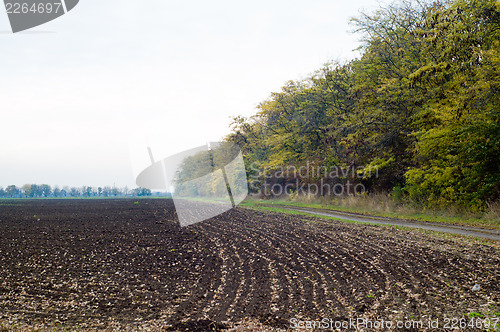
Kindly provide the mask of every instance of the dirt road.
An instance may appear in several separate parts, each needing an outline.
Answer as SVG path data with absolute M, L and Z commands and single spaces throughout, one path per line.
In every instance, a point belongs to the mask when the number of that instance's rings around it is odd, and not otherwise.
M 452 234 L 456 234 L 470 236 L 474 237 L 500 241 L 500 231 L 491 229 L 461 226 L 438 223 L 411 221 L 402 219 L 382 217 L 370 216 L 359 214 L 328 210 L 311 208 L 296 207 L 292 206 L 280 205 L 278 206 L 273 206 L 289 210 L 301 212 L 313 215 L 327 216 L 344 220 L 356 221 L 362 223 L 379 224 L 401 226 L 437 231 Z

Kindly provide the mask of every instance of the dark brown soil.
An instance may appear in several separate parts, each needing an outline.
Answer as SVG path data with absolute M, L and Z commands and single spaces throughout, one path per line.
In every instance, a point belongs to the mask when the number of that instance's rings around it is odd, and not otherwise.
M 291 318 L 306 320 L 365 318 L 394 320 L 440 318 L 464 318 L 465 314 L 476 312 L 491 317 L 500 312 L 500 257 L 498 248 L 426 236 L 422 234 L 390 228 L 328 221 L 315 218 L 237 209 L 196 225 L 180 228 L 171 201 L 167 200 L 117 200 L 29 200 L 31 201 L 0 201 L 0 327 L 78 327 L 84 329 L 120 329 L 134 326 L 155 329 L 187 331 L 217 331 L 237 326 L 243 322 L 254 321 L 262 327 L 287 328 Z M 481 286 L 480 292 L 471 290 L 476 283 Z

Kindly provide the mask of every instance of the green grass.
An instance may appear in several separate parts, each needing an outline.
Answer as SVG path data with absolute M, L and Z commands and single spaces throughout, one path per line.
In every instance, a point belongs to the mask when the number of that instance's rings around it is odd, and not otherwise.
M 181 200 L 193 202 L 209 203 L 218 204 L 227 204 L 227 198 L 225 197 L 176 197 L 177 200 Z
M 406 209 L 402 208 L 400 209 L 380 211 L 380 209 L 374 209 L 367 206 L 347 206 L 340 204 L 331 203 L 327 204 L 320 202 L 299 202 L 287 200 L 262 200 L 251 198 L 247 198 L 244 204 L 259 206 L 265 205 L 272 206 L 283 206 L 285 205 L 297 207 L 312 208 L 336 211 L 355 213 L 374 216 L 395 218 L 408 220 L 432 222 L 455 225 L 463 226 L 480 227 L 500 230 L 500 222 L 496 220 L 489 220 L 479 217 L 475 217 L 459 215 L 449 215 L 445 212 L 441 211 L 422 211 L 418 212 L 413 209 L 408 208 Z
M 295 215 L 319 217 L 323 219 L 343 222 L 350 223 L 365 224 L 360 222 L 347 220 L 342 219 L 328 216 L 319 215 L 303 212 L 291 210 L 278 207 L 271 207 L 269 206 L 255 205 L 251 203 L 245 202 L 238 205 L 241 207 L 254 210 L 261 211 L 265 211 L 278 213 L 282 213 L 291 215 Z
M 472 312 L 468 314 L 469 317 L 474 318 L 485 318 L 485 315 L 481 313 L 477 312 Z
M 500 331 L 500 322 L 497 320 L 499 316 L 500 318 L 500 313 L 492 311 L 487 311 L 489 312 L 471 312 L 466 315 L 468 317 L 474 319 L 478 319 L 483 322 L 484 325 L 487 320 L 491 323 L 490 328 L 486 330 L 489 331 Z

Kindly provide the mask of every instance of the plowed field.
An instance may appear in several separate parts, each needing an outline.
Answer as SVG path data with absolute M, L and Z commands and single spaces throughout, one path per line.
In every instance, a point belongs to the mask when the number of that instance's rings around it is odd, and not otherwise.
M 454 318 L 471 319 L 467 314 L 495 317 L 500 311 L 500 253 L 496 247 L 429 236 L 419 233 L 391 228 L 323 220 L 318 218 L 259 212 L 238 208 L 207 221 L 183 228 L 178 225 L 173 204 L 166 200 L 63 200 L 0 201 L 0 326 L 9 329 L 37 327 L 76 329 L 116 329 L 131 328 L 196 331 L 235 329 L 263 330 L 291 327 L 291 319 L 305 321 L 326 318 L 338 321 L 353 319 L 418 320 Z M 475 284 L 480 285 L 480 291 L 471 291 Z

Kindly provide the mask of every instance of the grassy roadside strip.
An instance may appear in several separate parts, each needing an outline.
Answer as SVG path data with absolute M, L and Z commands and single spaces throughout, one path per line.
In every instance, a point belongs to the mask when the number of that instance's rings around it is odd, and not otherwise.
M 263 206 L 263 205 L 245 201 L 239 205 L 240 207 L 257 211 L 263 211 L 281 213 L 292 215 L 296 215 L 312 217 L 344 223 L 350 223 L 362 225 L 371 225 L 392 228 L 406 231 L 417 232 L 429 236 L 437 237 L 443 239 L 452 240 L 458 242 L 466 241 L 472 244 L 479 244 L 491 246 L 499 249 L 500 244 L 496 241 L 469 236 L 456 234 L 452 234 L 436 231 L 409 227 L 396 225 L 378 224 L 341 219 L 333 217 L 326 216 L 280 208 L 278 203 L 276 207 Z M 315 207 L 318 208 L 317 204 Z
M 386 217 L 402 219 L 410 221 L 419 221 L 440 223 L 461 226 L 479 227 L 483 228 L 500 230 L 500 222 L 491 220 L 487 220 L 475 217 L 453 216 L 444 215 L 444 213 L 434 212 L 416 212 L 410 211 L 406 213 L 401 212 L 385 211 L 383 212 L 374 210 L 367 208 L 351 207 L 340 205 L 332 205 L 315 202 L 305 203 L 286 200 L 263 200 L 251 198 L 247 198 L 244 202 L 244 204 L 254 206 L 270 205 L 275 206 L 285 205 L 289 206 L 320 209 L 333 211 L 355 213 L 368 216 Z

